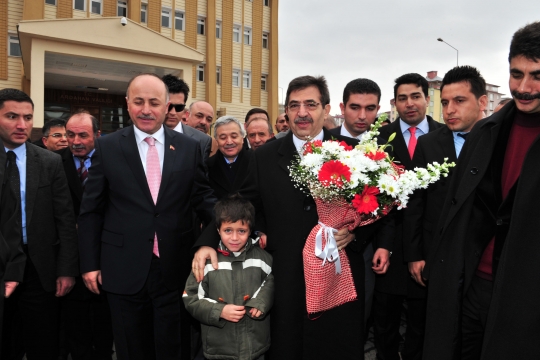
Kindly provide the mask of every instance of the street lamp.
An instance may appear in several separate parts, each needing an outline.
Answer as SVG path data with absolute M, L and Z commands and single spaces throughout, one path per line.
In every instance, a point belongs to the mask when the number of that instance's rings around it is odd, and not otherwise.
M 457 55 L 457 66 L 459 66 L 459 53 L 458 49 L 457 49 L 448 43 L 443 40 L 442 38 L 441 38 L 436 39 L 440 42 L 443 42 L 454 49 L 455 51 L 456 49 Z

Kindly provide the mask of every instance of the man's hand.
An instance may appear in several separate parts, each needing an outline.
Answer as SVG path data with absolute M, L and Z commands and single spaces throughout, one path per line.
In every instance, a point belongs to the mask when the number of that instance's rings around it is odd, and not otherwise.
M 338 245 L 338 250 L 342 250 L 344 248 L 351 242 L 354 240 L 355 236 L 352 232 L 351 234 L 346 226 L 333 235 L 336 241 L 337 247 Z
M 96 294 L 100 293 L 98 284 L 98 282 L 100 286 L 102 284 L 101 271 L 99 270 L 95 270 L 97 271 L 93 271 L 82 274 L 82 277 L 85 284 L 88 289 L 92 292 Z
M 192 262 L 192 270 L 197 282 L 201 282 L 204 277 L 204 268 L 208 259 L 210 259 L 213 267 L 216 271 L 218 269 L 218 265 L 217 254 L 216 250 L 210 247 L 206 246 L 201 246 L 197 252 L 195 253 L 194 258 Z
M 227 304 L 229 305 L 225 305 L 220 316 L 222 318 L 231 322 L 237 322 L 241 320 L 245 313 L 246 312 L 244 306 L 235 306 L 237 305 Z
M 56 292 L 55 296 L 60 297 L 64 296 L 69 293 L 72 289 L 75 283 L 75 281 L 74 277 L 62 276 L 61 276 L 57 278 L 56 283 Z
M 12 294 L 19 283 L 14 281 L 6 281 L 5 284 L 5 298 L 7 298 Z
M 422 276 L 422 272 L 425 266 L 425 261 L 423 260 L 419 260 L 421 261 L 409 262 L 408 264 L 409 272 L 411 273 L 411 277 L 419 284 L 425 287 L 426 286 L 424 282 L 425 279 Z
M 252 318 L 257 318 L 262 315 L 262 312 L 259 310 L 255 308 L 251 308 L 251 310 L 249 312 Z
M 372 261 L 373 267 L 372 266 L 373 271 L 377 274 L 384 274 L 387 272 L 388 268 L 390 265 L 390 252 L 386 249 L 382 248 L 378 248 L 375 253 Z

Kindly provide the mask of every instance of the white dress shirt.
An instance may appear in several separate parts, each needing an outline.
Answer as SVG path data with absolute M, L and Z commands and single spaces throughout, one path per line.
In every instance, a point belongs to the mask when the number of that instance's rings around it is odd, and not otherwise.
M 428 133 L 429 131 L 429 126 L 426 116 L 416 127 L 415 137 L 418 139 L 419 137 Z M 410 136 L 410 132 L 408 131 L 411 126 L 406 123 L 402 120 L 400 118 L 400 128 L 402 132 L 405 141 L 408 147 Z
M 356 137 L 349 133 L 349 132 L 344 125 L 341 126 L 340 134 L 341 136 L 345 136 L 350 138 L 354 138 L 358 140 L 362 140 L 362 137 L 366 135 L 369 132 L 367 131 L 366 131 L 357 136 Z
M 158 154 L 160 163 L 160 167 L 161 173 L 163 172 L 164 152 L 164 144 L 165 138 L 163 124 L 160 129 L 153 134 L 152 135 L 145 133 L 140 130 L 135 126 L 133 126 L 135 134 L 135 138 L 141 160 L 145 173 L 146 175 L 146 159 L 149 146 L 144 140 L 150 136 L 155 139 L 155 144 Z
M 308 140 L 302 140 L 297 137 L 293 134 L 293 142 L 298 152 L 300 153 L 302 148 L 307 141 Z M 324 138 L 324 133 L 322 129 L 319 134 L 314 137 L 311 141 L 320 140 L 322 141 Z

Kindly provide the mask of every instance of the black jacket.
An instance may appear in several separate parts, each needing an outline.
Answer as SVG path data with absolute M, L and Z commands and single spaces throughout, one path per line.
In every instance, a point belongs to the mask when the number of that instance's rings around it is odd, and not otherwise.
M 225 160 L 223 154 L 218 150 L 215 155 L 211 156 L 206 163 L 208 170 L 208 176 L 210 183 L 210 185 L 214 191 L 214 193 L 218 200 L 238 192 L 248 173 L 249 165 L 253 152 L 249 150 L 242 149 L 239 154 L 235 163 L 236 169 L 236 175 L 233 183 L 230 182 L 225 172 Z

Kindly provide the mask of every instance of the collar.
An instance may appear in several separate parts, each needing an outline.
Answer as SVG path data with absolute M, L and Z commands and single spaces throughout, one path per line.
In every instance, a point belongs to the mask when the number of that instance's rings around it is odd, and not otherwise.
M 308 140 L 302 140 L 297 137 L 296 137 L 293 132 L 293 142 L 298 152 Z M 321 130 L 311 141 L 318 140 L 324 141 L 324 133 L 322 129 Z
M 89 152 L 86 156 L 88 156 L 88 157 L 90 160 L 95 152 L 95 147 L 93 150 Z M 79 158 L 81 157 L 76 156 L 72 154 L 73 157 Z
M 136 143 L 139 144 L 144 141 L 144 139 L 148 137 L 148 136 L 152 136 L 155 140 L 164 145 L 165 139 L 165 137 L 163 125 L 161 125 L 160 129 L 153 134 L 148 134 L 144 132 L 139 129 L 134 125 L 133 126 L 135 135 Z
M 416 127 L 422 131 L 424 133 L 422 134 L 427 134 L 429 131 L 429 124 L 426 116 Z M 401 132 L 404 133 L 408 130 L 411 126 L 404 122 L 404 121 L 400 119 L 399 121 Z
M 5 147 L 4 146 L 6 153 L 9 151 L 13 151 L 15 154 L 17 159 L 20 160 L 25 158 L 26 156 L 26 143 L 24 143 L 14 149 L 9 149 Z
M 181 120 L 173 130 L 179 132 L 179 133 L 183 133 L 183 126 Z
M 223 156 L 224 159 L 227 164 L 230 164 L 235 163 L 238 158 L 238 154 L 234 159 L 233 161 L 229 161 L 227 157 Z

